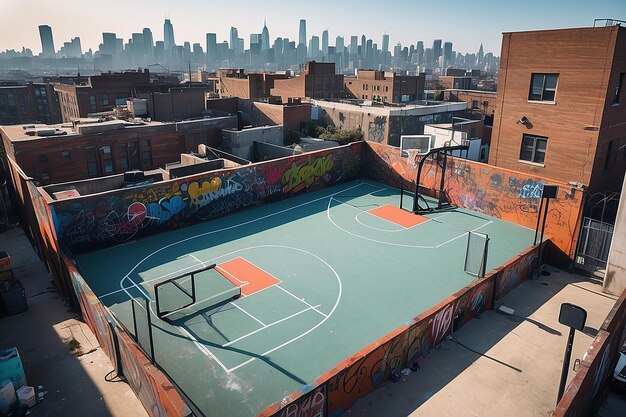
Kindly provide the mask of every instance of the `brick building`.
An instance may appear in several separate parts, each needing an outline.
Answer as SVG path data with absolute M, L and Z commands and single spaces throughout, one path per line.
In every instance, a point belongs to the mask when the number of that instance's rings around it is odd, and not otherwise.
M 317 120 L 323 125 L 332 125 L 344 129 L 355 129 L 360 128 L 363 132 L 365 140 L 396 146 L 400 146 L 400 139 L 402 135 L 420 135 L 424 133 L 424 126 L 428 124 L 451 123 L 454 117 L 463 115 L 467 106 L 465 102 L 451 103 L 445 103 L 434 105 L 419 105 L 413 104 L 401 106 L 373 106 L 361 105 L 339 102 L 313 100 L 312 119 Z
M 472 85 L 472 77 L 462 76 L 440 76 L 438 79 L 438 87 L 442 89 L 471 89 Z
M 623 85 L 626 80 L 626 28 L 616 26 L 506 33 L 503 36 L 498 89 L 489 162 L 495 165 L 567 182 L 583 183 L 592 191 L 619 190 L 626 167 L 626 96 Z
M 218 71 L 219 84 L 219 91 L 220 97 L 238 97 L 244 99 L 251 99 L 266 98 L 270 96 L 271 89 L 274 87 L 274 81 L 278 79 L 286 79 L 290 77 L 285 73 L 261 73 L 247 72 L 242 69 L 236 70 L 228 69 Z
M 468 109 L 471 113 L 484 116 L 491 116 L 494 114 L 496 106 L 497 92 L 492 92 L 473 90 L 467 90 L 451 89 L 444 91 L 444 100 L 456 102 L 461 101 L 468 103 Z
M 33 123 L 42 123 L 49 124 L 61 122 L 61 114 L 58 97 L 51 84 L 43 83 L 29 83 L 25 85 L 5 86 L 0 87 L 0 125 L 7 125 Z
M 424 92 L 425 76 L 408 76 L 398 75 L 392 72 L 379 71 L 375 70 L 359 70 L 356 77 L 345 77 L 344 82 L 347 95 L 352 98 L 359 99 L 390 103 L 412 102 L 421 99 Z
M 256 127 L 261 126 L 268 126 L 283 125 L 283 130 L 285 139 L 291 137 L 299 132 L 302 122 L 307 121 L 311 119 L 311 103 L 272 104 L 253 100 L 232 97 L 232 98 L 209 99 L 206 104 L 208 110 L 212 110 L 238 114 L 240 119 L 240 129 L 247 125 Z
M 132 123 L 121 120 L 99 122 L 91 120 L 86 123 L 75 123 L 73 127 L 62 125 L 53 125 L 29 127 L 24 125 L 0 126 L 4 156 L 3 167 L 7 170 L 16 169 L 16 164 L 26 176 L 31 177 L 43 185 L 118 174 L 131 170 L 148 170 L 163 166 L 167 163 L 179 160 L 181 153 L 196 150 L 199 144 L 217 146 L 221 138 L 222 128 L 237 128 L 237 118 L 234 114 L 218 117 L 172 123 L 150 122 Z
M 284 79 L 275 79 L 274 86 L 270 91 L 271 95 L 281 97 L 283 103 L 288 103 L 290 99 L 300 98 L 323 99 L 336 99 L 344 97 L 344 75 L 335 73 L 335 63 L 320 63 L 311 61 L 306 64 L 304 71 L 295 77 Z
M 88 77 L 87 83 L 83 85 L 73 84 L 55 84 L 54 89 L 58 94 L 63 122 L 69 122 L 73 119 L 84 117 L 91 113 L 110 111 L 117 105 L 125 104 L 125 99 L 135 96 L 138 88 L 150 88 L 150 75 L 148 70 L 140 71 L 128 71 L 120 73 L 104 73 L 100 75 Z

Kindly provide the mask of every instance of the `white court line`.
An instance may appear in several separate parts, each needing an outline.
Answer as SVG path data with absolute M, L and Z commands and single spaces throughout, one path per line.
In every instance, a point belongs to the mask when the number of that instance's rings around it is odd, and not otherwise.
M 332 218 L 330 214 L 331 205 L 333 200 L 337 201 L 341 204 L 350 206 L 331 196 L 327 208 L 327 217 L 332 224 L 339 229 L 353 236 L 372 242 L 394 246 L 422 249 L 435 249 L 440 247 L 455 240 L 467 235 L 467 231 L 461 234 L 450 240 L 434 246 L 418 245 L 414 245 L 391 242 L 388 242 L 363 236 L 356 233 L 350 231 L 338 225 Z M 488 222 L 471 231 L 474 231 L 479 229 L 490 224 L 494 221 L 488 221 Z
M 412 229 L 416 227 L 426 223 L 432 220 L 428 218 L 424 221 L 416 224 L 410 227 L 405 227 L 398 224 L 392 221 L 379 216 L 373 214 L 368 211 L 363 210 L 355 216 L 355 220 L 360 224 L 366 227 L 370 228 L 374 230 L 386 232 L 400 232 Z M 385 221 L 389 223 L 400 227 L 400 229 L 392 230 L 377 228 L 366 224 L 360 221 L 358 217 L 365 213 L 371 216 Z M 340 200 L 334 199 L 338 202 Z
M 326 321 L 335 312 L 342 297 L 343 289 L 341 280 L 336 270 L 322 258 L 309 251 L 299 248 L 282 245 L 273 245 L 258 245 L 240 249 L 216 257 L 209 261 L 211 263 L 227 256 L 244 251 L 261 248 L 276 248 L 293 250 L 307 254 L 317 259 L 329 268 L 336 278 L 338 286 L 338 292 L 336 301 L 327 316 L 314 326 L 301 334 L 275 347 L 260 355 L 265 356 L 294 342 L 314 331 Z M 207 356 L 215 358 L 218 363 L 226 373 L 230 373 L 258 359 L 253 357 L 231 368 L 226 368 L 207 347 L 198 342 L 191 334 L 188 338 L 193 341 L 200 351 Z M 122 289 L 127 295 L 129 299 L 135 299 L 126 289 L 133 287 L 124 288 L 122 284 L 125 279 L 130 280 L 136 286 L 135 282 L 127 276 L 140 265 L 144 261 L 153 255 L 148 255 L 133 268 L 126 277 L 122 278 L 120 282 Z M 190 239 L 189 237 L 177 242 L 167 245 L 171 247 L 177 243 L 181 243 Z M 138 288 L 152 304 L 152 299 L 139 287 Z M 152 308 L 150 303 L 150 312 L 157 317 Z M 257 292 L 258 293 L 274 286 L 269 286 Z M 156 278 L 143 283 L 160 279 Z M 162 248 L 152 253 L 154 254 L 164 248 Z M 198 237 L 205 234 L 195 236 Z M 171 327 L 176 327 L 181 330 L 178 326 Z M 368 185 L 367 183 L 360 183 Z
M 405 230 L 405 228 L 403 228 L 392 230 L 379 228 L 365 224 L 358 217 L 364 214 L 367 214 L 373 217 L 374 217 L 387 221 L 387 219 L 384 219 L 378 216 L 373 215 L 370 213 L 366 211 L 362 211 L 355 215 L 355 220 L 360 224 L 365 227 L 378 231 L 385 232 L 394 232 L 392 233 L 399 232 Z M 402 227 L 400 226 L 396 224 L 396 226 Z
M 438 248 L 446 244 L 465 236 L 467 236 L 467 233 L 465 233 L 461 235 L 447 241 L 435 247 Z M 494 222 L 492 221 L 490 221 L 472 230 L 469 232 L 474 232 L 480 229 L 485 226 L 489 225 L 490 224 Z
M 215 268 L 220 274 L 223 273 L 231 277 L 235 280 L 242 284 L 241 287 L 242 287 L 249 284 L 249 281 L 243 281 L 239 279 L 232 274 L 226 270 L 218 266 Z
M 173 276 L 179 275 L 183 272 L 189 270 L 193 270 L 198 267 L 195 265 L 190 265 L 173 271 L 153 279 L 142 281 L 142 284 L 150 283 L 155 281 L 164 280 Z M 124 291 L 124 288 L 120 288 L 120 289 L 109 292 L 98 296 L 98 298 L 104 298 Z M 189 254 L 188 256 L 195 258 L 201 265 L 206 266 L 206 264 L 193 255 Z M 132 284 L 131 287 L 125 287 L 127 289 L 132 287 Z
M 365 182 L 360 182 L 360 183 L 328 195 L 281 210 L 240 223 L 188 237 L 161 247 L 158 249 L 147 255 L 141 260 L 124 276 L 127 277 L 140 265 L 149 258 L 158 253 L 180 243 L 217 233 L 253 223 L 264 219 L 272 217 L 315 202 L 327 199 L 328 198 L 342 193 L 358 187 L 362 185 L 368 185 L 372 187 L 374 186 Z
M 391 242 L 387 242 L 363 236 L 352 232 L 338 225 L 332 218 L 330 214 L 330 210 L 331 206 L 333 200 L 337 201 L 341 204 L 345 204 L 338 200 L 331 197 L 328 204 L 326 212 L 328 220 L 336 227 L 344 232 L 356 237 L 373 242 L 387 245 L 403 247 L 411 248 L 432 249 L 436 247 L 434 246 L 414 245 L 397 243 Z
M 241 340 L 253 335 L 270 327 L 283 322 L 299 315 L 310 310 L 314 310 L 321 305 L 311 306 L 305 309 L 291 315 L 278 320 L 271 323 L 261 328 L 255 330 L 239 337 L 229 342 L 222 345 L 222 347 L 227 347 Z
M 283 291 L 297 300 L 303 303 L 321 315 L 326 318 L 328 318 L 328 316 L 324 313 L 316 309 L 321 305 L 319 305 L 315 306 L 315 307 L 310 304 L 303 299 L 300 298 L 290 292 L 277 284 L 274 286 L 276 287 Z
M 192 335 L 185 329 L 181 327 L 178 327 L 178 331 L 184 336 L 188 338 L 193 341 L 193 342 L 199 350 L 207 356 L 212 357 L 225 372 L 229 373 L 228 368 L 212 353 L 210 351 L 207 347 L 202 344 Z
M 195 256 L 196 255 L 190 254 L 188 255 L 197 261 L 202 264 L 203 267 L 207 267 L 207 264 L 206 264 Z
M 236 304 L 231 302 L 230 304 L 234 305 L 233 306 L 241 311 L 259 323 L 263 326 L 266 327 L 267 325 L 260 320 L 244 309 Z

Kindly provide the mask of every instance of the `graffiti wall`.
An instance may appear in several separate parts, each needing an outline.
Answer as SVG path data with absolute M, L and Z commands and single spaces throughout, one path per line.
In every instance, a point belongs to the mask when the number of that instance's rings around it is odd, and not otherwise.
M 537 220 L 543 185 L 547 183 L 559 185 L 559 191 L 556 199 L 551 200 L 546 225 L 546 233 L 560 250 L 571 257 L 575 249 L 577 234 L 583 199 L 583 193 L 567 184 L 459 158 L 449 157 L 445 177 L 445 190 L 450 201 L 458 206 L 486 214 L 530 228 L 535 229 Z M 417 174 L 417 163 L 414 157 L 401 157 L 399 149 L 391 146 L 368 142 L 365 148 L 364 165 L 368 177 L 396 187 L 402 186 L 413 190 Z M 422 171 L 421 185 L 434 190 L 439 188 L 441 177 L 441 167 L 435 159 L 430 159 L 425 162 Z
M 389 380 L 391 373 L 417 364 L 451 333 L 486 310 L 493 308 L 495 302 L 494 295 L 498 293 L 503 295 L 522 281 L 529 278 L 531 271 L 532 259 L 536 259 L 538 248 L 531 248 L 483 278 L 478 279 L 429 310 L 415 317 L 410 323 L 397 329 L 358 352 L 318 378 L 305 391 L 296 391 L 283 401 L 273 404 L 261 413 L 260 416 L 285 417 L 295 416 L 335 417 L 341 415 L 360 398 L 371 392 Z M 325 404 L 321 403 L 324 398 Z
M 537 265 L 539 252 L 539 248 L 535 247 L 530 249 L 519 255 L 512 261 L 510 266 L 507 264 L 500 268 L 498 268 L 498 278 L 496 281 L 496 290 L 495 296 L 496 300 L 499 299 L 530 277 Z
M 50 202 L 54 226 L 58 239 L 75 252 L 126 241 L 140 236 L 174 228 L 224 215 L 251 205 L 284 198 L 357 178 L 360 174 L 362 143 L 355 143 L 347 146 L 230 169 L 178 179 L 131 189 L 124 189 L 68 200 Z
M 609 313 L 598 334 L 583 358 L 581 367 L 567 387 L 563 397 L 554 412 L 552 417 L 576 417 L 592 415 L 597 411 L 598 403 L 602 393 L 606 386 L 618 359 L 617 352 L 623 344 L 626 337 L 626 291 L 624 291 Z
M 189 409 L 171 383 L 163 373 L 154 367 L 132 339 L 121 328 L 109 326 L 109 321 L 113 322 L 111 315 L 91 290 L 71 261 L 67 257 L 62 258 L 69 274 L 71 282 L 79 302 L 83 318 L 96 336 L 101 347 L 112 363 L 116 362 L 118 352 L 121 360 L 121 368 L 117 371 L 123 375 L 128 383 L 142 403 L 144 407 L 152 417 L 182 417 L 190 415 Z

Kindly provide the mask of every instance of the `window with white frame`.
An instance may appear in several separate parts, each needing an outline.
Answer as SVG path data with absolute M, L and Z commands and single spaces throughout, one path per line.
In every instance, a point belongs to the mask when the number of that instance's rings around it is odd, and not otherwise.
M 559 74 L 542 74 L 534 73 L 531 77 L 531 82 L 528 99 L 532 101 L 546 101 L 551 102 L 555 101 Z
M 540 164 L 544 164 L 547 146 L 547 142 L 548 138 L 534 135 L 524 134 L 522 140 L 519 159 L 522 161 L 526 161 Z

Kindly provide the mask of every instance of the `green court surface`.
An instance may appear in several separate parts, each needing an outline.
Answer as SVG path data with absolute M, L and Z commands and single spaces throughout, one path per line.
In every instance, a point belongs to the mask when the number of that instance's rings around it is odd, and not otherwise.
M 534 231 L 468 210 L 457 209 L 425 215 L 429 220 L 411 227 L 404 227 L 367 211 L 390 204 L 398 207 L 399 192 L 380 183 L 359 180 L 240 212 L 190 227 L 160 234 L 84 255 L 78 258 L 80 270 L 92 290 L 128 329 L 136 329 L 139 340 L 148 351 L 148 338 L 145 299 L 152 316 L 155 359 L 201 411 L 208 416 L 252 416 L 307 384 L 348 357 L 441 301 L 469 283 L 474 277 L 464 272 L 468 230 L 490 235 L 487 271 L 499 266 L 532 244 Z M 203 303 L 167 322 L 156 317 L 154 284 L 215 263 L 225 267 L 230 263 L 254 266 L 256 275 L 234 277 L 252 285 L 263 277 L 271 281 L 251 293 L 229 302 L 235 286 L 225 273 L 212 269 L 196 275 L 196 291 L 200 300 L 227 291 L 220 304 Z M 173 305 L 185 301 L 181 291 L 169 284 L 162 287 L 161 302 Z M 136 327 L 132 318 L 131 297 L 141 301 L 136 306 Z M 185 277 L 179 284 L 188 290 L 190 281 Z M 404 207 L 411 207 L 413 201 L 405 196 Z

